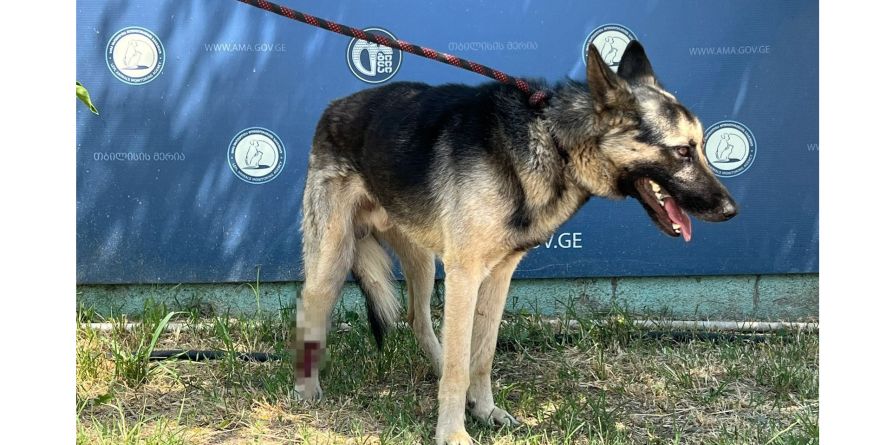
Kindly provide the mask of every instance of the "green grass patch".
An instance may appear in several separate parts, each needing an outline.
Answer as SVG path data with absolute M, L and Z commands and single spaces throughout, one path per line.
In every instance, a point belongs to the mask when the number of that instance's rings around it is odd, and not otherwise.
M 384 351 L 376 350 L 363 314 L 351 311 L 336 312 L 321 378 L 326 399 L 308 406 L 290 401 L 291 374 L 289 362 L 253 363 L 234 358 L 205 362 L 149 362 L 145 359 L 152 349 L 212 349 L 233 352 L 253 351 L 285 354 L 289 312 L 235 317 L 149 303 L 138 320 L 144 324 L 126 330 L 126 317 L 114 317 L 111 331 L 94 331 L 87 322 L 103 319 L 85 308 L 77 316 L 77 443 L 172 444 L 225 443 L 374 444 L 432 444 L 436 418 L 436 379 L 409 329 L 396 329 L 387 336 Z M 524 422 L 518 427 L 495 429 L 468 417 L 467 428 L 479 444 L 818 444 L 818 336 L 810 332 L 782 332 L 751 340 L 740 337 L 716 340 L 683 336 L 650 336 L 625 309 L 584 315 L 571 310 L 569 317 L 579 321 L 570 330 L 530 313 L 508 314 L 501 330 L 493 371 L 493 390 L 497 403 Z M 163 326 L 172 321 L 185 324 L 183 329 L 163 330 Z

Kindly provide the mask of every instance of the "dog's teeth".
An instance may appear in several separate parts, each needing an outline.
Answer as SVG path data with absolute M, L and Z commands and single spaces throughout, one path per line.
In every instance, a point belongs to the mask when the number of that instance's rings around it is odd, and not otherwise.
M 661 187 L 655 182 L 651 180 L 649 182 L 651 187 L 654 192 L 658 195 L 661 190 Z
M 659 196 L 658 202 L 660 206 L 664 207 L 664 203 L 663 198 L 662 200 Z
M 680 224 L 672 223 L 672 227 L 675 231 L 679 232 L 681 228 L 681 226 Z

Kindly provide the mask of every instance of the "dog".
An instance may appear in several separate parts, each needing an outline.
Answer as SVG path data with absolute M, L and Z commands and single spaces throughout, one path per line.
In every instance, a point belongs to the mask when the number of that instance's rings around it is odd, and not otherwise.
M 708 166 L 703 148 L 703 128 L 698 118 L 661 86 L 640 43 L 630 42 L 615 73 L 592 44 L 587 45 L 587 82 L 563 81 L 553 86 L 547 107 L 531 107 L 526 95 L 513 86 L 495 83 L 472 86 L 400 82 L 362 91 L 330 103 L 318 123 L 310 155 L 303 200 L 302 232 L 305 280 L 290 337 L 293 356 L 294 398 L 311 401 L 322 396 L 318 372 L 324 353 L 331 312 L 349 272 L 365 295 L 370 327 L 380 347 L 385 330 L 400 319 L 399 302 L 392 283 L 390 249 L 399 260 L 408 291 L 407 319 L 439 379 L 436 444 L 464 445 L 472 442 L 464 427 L 465 410 L 489 424 L 518 425 L 517 419 L 493 402 L 490 374 L 499 326 L 512 274 L 527 251 L 547 239 L 591 197 L 636 199 L 664 234 L 691 240 L 691 214 L 704 221 L 725 221 L 737 215 L 736 203 Z M 445 297 L 441 347 L 432 327 L 430 307 L 437 258 L 445 268 Z

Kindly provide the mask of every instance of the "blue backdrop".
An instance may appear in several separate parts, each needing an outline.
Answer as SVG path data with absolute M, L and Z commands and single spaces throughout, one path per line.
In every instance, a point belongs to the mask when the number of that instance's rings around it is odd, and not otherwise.
M 315 123 L 329 101 L 371 86 L 355 75 L 372 68 L 366 51 L 353 61 L 348 38 L 292 21 L 231 0 L 77 0 L 77 79 L 88 88 L 101 113 L 99 117 L 77 104 L 77 277 L 79 283 L 214 282 L 254 280 L 259 267 L 262 280 L 298 280 L 300 259 L 299 212 L 306 162 Z M 582 47 L 589 38 L 608 46 L 603 52 L 617 55 L 620 36 L 637 37 L 644 45 L 662 82 L 709 126 L 725 120 L 746 128 L 735 141 L 738 153 L 722 161 L 729 171 L 722 180 L 740 204 L 740 215 L 726 224 L 695 223 L 692 243 L 666 237 L 656 228 L 636 201 L 593 200 L 521 263 L 517 277 L 635 276 L 818 272 L 818 2 L 749 0 L 722 2 L 691 0 L 614 2 L 608 1 L 480 1 L 476 0 L 321 2 L 280 0 L 289 7 L 359 28 L 381 27 L 399 38 L 483 63 L 513 75 L 549 79 L 584 78 Z M 481 83 L 484 77 L 405 53 L 399 64 L 391 64 L 392 80 Z M 260 162 L 234 142 L 242 130 L 259 127 L 272 152 Z M 383 77 L 384 63 L 378 63 L 376 81 Z

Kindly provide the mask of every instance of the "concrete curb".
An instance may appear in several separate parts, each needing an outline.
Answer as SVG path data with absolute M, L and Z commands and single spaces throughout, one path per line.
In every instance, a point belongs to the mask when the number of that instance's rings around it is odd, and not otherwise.
M 752 275 L 685 277 L 643 277 L 513 280 L 510 290 L 507 311 L 526 311 L 545 316 L 569 318 L 569 313 L 605 312 L 616 306 L 640 317 L 681 320 L 786 321 L 805 322 L 818 320 L 818 274 L 799 274 L 794 275 Z M 122 314 L 137 315 L 142 313 L 147 301 L 164 304 L 171 310 L 194 309 L 207 314 L 233 314 L 275 313 L 282 309 L 291 307 L 292 298 L 300 292 L 301 282 L 274 283 L 177 284 L 81 285 L 77 287 L 77 302 L 80 308 L 88 308 L 102 315 Z M 353 283 L 347 282 L 338 308 L 349 311 L 363 312 L 363 297 Z M 433 301 L 438 305 L 443 295 L 442 283 L 437 284 Z M 406 294 L 400 281 L 401 295 Z

